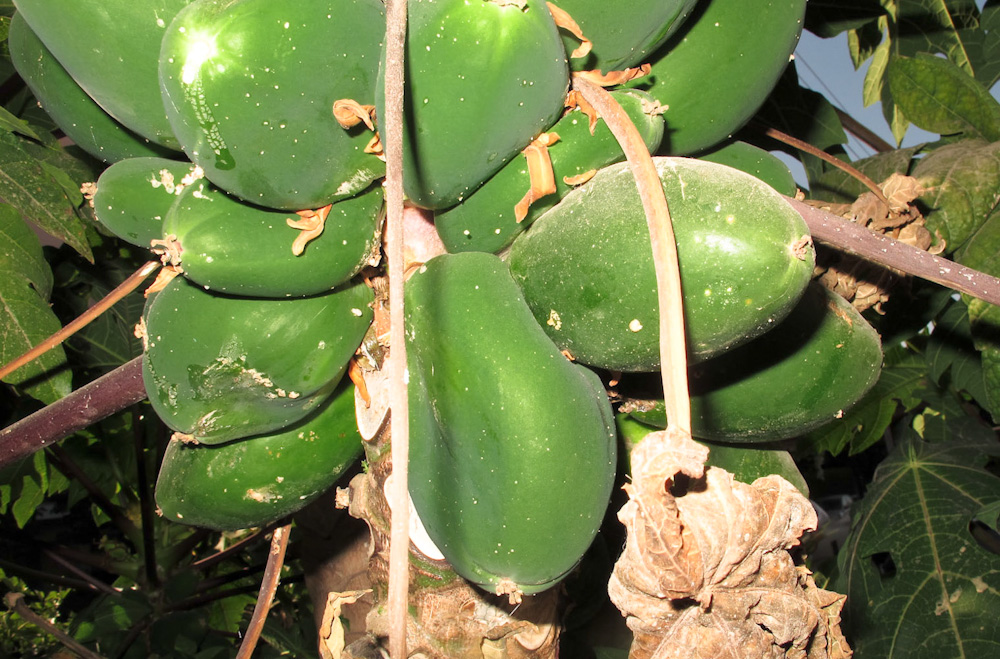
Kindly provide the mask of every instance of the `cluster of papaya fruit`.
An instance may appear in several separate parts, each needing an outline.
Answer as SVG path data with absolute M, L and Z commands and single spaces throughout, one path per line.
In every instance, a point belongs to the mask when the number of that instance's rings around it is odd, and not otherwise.
M 656 285 L 643 212 L 621 149 L 604 123 L 568 89 L 571 73 L 608 85 L 655 158 L 675 222 L 691 358 L 696 436 L 732 443 L 787 438 L 833 419 L 874 383 L 882 360 L 878 336 L 850 306 L 810 284 L 815 257 L 805 224 L 778 194 L 795 191 L 789 174 L 751 146 L 731 145 L 700 160 L 682 157 L 715 148 L 751 117 L 781 75 L 800 33 L 806 0 L 767 0 L 748 11 L 741 0 L 653 0 L 625 3 L 583 0 L 418 0 L 409 4 L 403 182 L 409 203 L 430 210 L 447 252 L 415 268 L 405 287 L 412 452 L 410 495 L 434 548 L 465 578 L 490 590 L 538 592 L 561 580 L 579 560 L 602 522 L 616 474 L 616 425 L 602 373 L 651 373 L 659 368 Z M 164 516 L 186 523 L 227 530 L 257 525 L 291 514 L 329 486 L 362 450 L 354 412 L 354 387 L 343 376 L 373 325 L 373 293 L 364 275 L 380 263 L 384 165 L 377 128 L 384 105 L 382 73 L 385 8 L 379 0 L 16 0 L 9 45 L 15 64 L 44 107 L 72 140 L 108 164 L 91 193 L 96 217 L 112 234 L 156 251 L 176 276 L 150 294 L 143 316 L 144 379 L 152 406 L 174 433 L 161 467 L 155 494 Z M 661 404 L 632 405 L 633 418 L 652 426 L 665 424 Z

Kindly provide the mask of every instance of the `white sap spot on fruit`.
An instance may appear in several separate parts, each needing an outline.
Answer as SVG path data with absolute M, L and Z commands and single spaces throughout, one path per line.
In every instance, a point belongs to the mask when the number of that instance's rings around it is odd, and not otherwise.
M 560 315 L 555 309 L 551 310 L 548 318 L 546 324 L 552 327 L 557 331 L 561 330 L 562 324 Z
M 362 316 L 362 312 L 361 309 L 357 308 L 353 308 L 352 307 L 351 312 L 354 316 L 358 317 Z
M 633 319 L 629 324 L 629 330 L 635 333 L 639 332 L 643 329 L 643 325 L 641 323 L 638 319 Z

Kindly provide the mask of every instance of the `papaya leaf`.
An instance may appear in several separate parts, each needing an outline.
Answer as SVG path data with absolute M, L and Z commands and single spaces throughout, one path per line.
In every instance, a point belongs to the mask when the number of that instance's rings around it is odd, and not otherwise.
M 1000 3 L 990 0 L 981 11 L 978 28 L 966 30 L 964 36 L 975 73 L 975 78 L 987 89 L 992 88 L 1000 78 Z
M 934 329 L 927 343 L 925 354 L 930 376 L 937 382 L 956 391 L 964 391 L 983 406 L 988 400 L 981 357 L 974 344 L 969 318 L 968 308 L 964 302 L 957 301 L 950 305 L 936 321 Z
M 895 102 L 912 123 L 925 130 L 943 135 L 957 134 L 994 141 L 1000 139 L 1000 105 L 981 84 L 965 73 L 949 60 L 920 53 L 915 57 L 890 57 L 887 78 Z
M 964 140 L 938 148 L 924 157 L 913 168 L 912 173 L 927 191 L 919 200 L 930 209 L 925 215 L 930 232 L 939 232 L 946 241 L 948 251 L 958 249 L 984 222 L 997 205 L 997 191 L 1000 187 L 1000 142 L 989 143 L 978 140 Z
M 0 130 L 16 133 L 37 140 L 41 139 L 37 133 L 32 129 L 28 123 L 14 115 L 4 108 L 0 106 Z
M 49 234 L 67 243 L 88 259 L 92 259 L 92 253 L 86 238 L 86 227 L 77 214 L 75 205 L 66 194 L 64 180 L 53 179 L 50 169 L 43 167 L 41 163 L 27 151 L 21 139 L 10 133 L 0 131 L 0 197 Z
M 968 51 L 968 45 L 962 40 L 962 30 L 977 26 L 979 12 L 974 0 L 895 0 L 896 10 L 895 39 L 895 53 L 906 56 L 912 56 L 919 52 L 942 53 L 970 76 L 974 73 Z
M 844 612 L 845 626 L 854 647 L 856 659 L 938 659 L 942 657 L 983 657 L 1000 655 L 1000 628 L 996 624 L 996 612 L 1000 606 L 1000 556 L 982 549 L 970 533 L 970 521 L 985 506 L 1000 501 L 1000 479 L 984 467 L 990 456 L 1000 453 L 993 430 L 985 426 L 965 427 L 960 434 L 940 418 L 928 416 L 924 420 L 925 430 L 933 427 L 933 435 L 948 436 L 948 441 L 929 443 L 912 430 L 900 433 L 900 443 L 878 468 L 869 489 L 853 516 L 851 532 L 838 558 L 839 568 L 836 588 L 848 596 Z
M 6 205 L 0 205 L 0 363 L 5 364 L 18 357 L 39 342 L 61 328 L 61 324 L 47 303 L 52 284 L 52 276 L 42 256 L 40 241 L 24 222 L 16 210 Z M 46 353 L 33 362 L 19 369 L 6 378 L 6 382 L 23 388 L 24 392 L 46 403 L 51 403 L 69 393 L 71 386 L 71 373 L 65 369 L 66 360 L 63 348 L 59 347 Z

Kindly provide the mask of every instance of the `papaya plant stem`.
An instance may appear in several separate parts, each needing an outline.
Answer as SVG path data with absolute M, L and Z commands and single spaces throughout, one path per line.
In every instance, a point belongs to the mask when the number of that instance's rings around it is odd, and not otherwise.
M 863 226 L 823 210 L 790 198 L 785 198 L 805 221 L 813 238 L 874 263 L 896 269 L 910 275 L 916 276 L 1000 306 L 1000 279 L 885 236 L 873 232 Z
M 764 131 L 767 136 L 818 158 L 845 172 L 863 184 L 883 203 L 888 207 L 890 205 L 882 190 L 876 182 L 849 164 L 829 154 L 806 142 L 773 128 L 763 127 Z
M 147 584 L 152 587 L 158 587 L 160 583 L 157 569 L 156 548 L 154 525 L 155 506 L 153 489 L 150 482 L 146 450 L 146 427 L 141 421 L 141 414 L 133 407 L 132 412 L 132 429 L 133 447 L 136 464 L 136 491 L 139 499 L 143 553 L 143 558 Z
M 61 329 L 16 359 L 0 368 L 0 379 L 4 378 L 18 369 L 36 359 L 49 350 L 59 345 L 75 333 L 84 327 L 110 308 L 116 303 L 133 291 L 151 274 L 162 265 L 157 261 L 149 261 L 141 267 L 107 295 Z
M 142 358 L 138 357 L 33 414 L 16 422 L 0 431 L 0 467 L 24 458 L 45 447 L 122 410 L 147 398 L 142 379 Z
M 249 624 L 237 655 L 236 659 L 250 659 L 252 656 L 264 627 L 265 621 L 276 591 L 284 561 L 291 524 L 274 529 L 267 564 L 255 607 Z
M 661 182 L 651 157 L 640 135 L 626 113 L 607 91 L 579 76 L 573 75 L 572 85 L 597 111 L 619 143 L 630 165 L 645 212 L 651 241 L 656 278 L 659 309 L 659 345 L 668 429 L 677 430 L 688 436 L 691 432 L 691 415 L 688 391 L 686 339 L 683 322 L 684 317 L 677 250 L 668 207 Z
M 409 573 L 409 506 L 408 483 L 409 423 L 406 377 L 407 364 L 404 328 L 403 171 L 404 64 L 407 18 L 407 0 L 391 0 L 387 2 L 386 65 L 384 81 L 385 113 L 380 127 L 386 161 L 387 246 L 391 345 L 389 365 L 391 425 L 391 454 L 393 489 L 388 494 L 392 509 L 389 554 L 388 614 L 389 626 L 389 651 L 391 659 L 405 659 L 408 653 L 406 640 Z
M 65 647 L 85 659 L 104 659 L 101 655 L 94 653 L 71 636 L 31 610 L 24 602 L 24 596 L 20 593 L 8 593 L 4 599 L 6 605 L 10 610 L 19 615 L 22 619 L 52 635 Z

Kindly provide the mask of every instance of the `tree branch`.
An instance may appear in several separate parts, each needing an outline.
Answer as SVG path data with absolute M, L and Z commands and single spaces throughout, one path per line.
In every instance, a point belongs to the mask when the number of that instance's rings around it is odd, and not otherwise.
M 291 523 L 274 530 L 271 543 L 267 564 L 255 607 L 243 641 L 239 649 L 236 659 L 248 659 L 252 656 L 258 640 L 263 630 L 264 624 L 280 579 L 280 573 L 283 566 Z
M 77 390 L 56 402 L 0 431 L 0 467 L 24 458 L 49 445 L 145 399 L 146 395 L 142 380 L 141 358 L 136 358 L 131 361 Z

